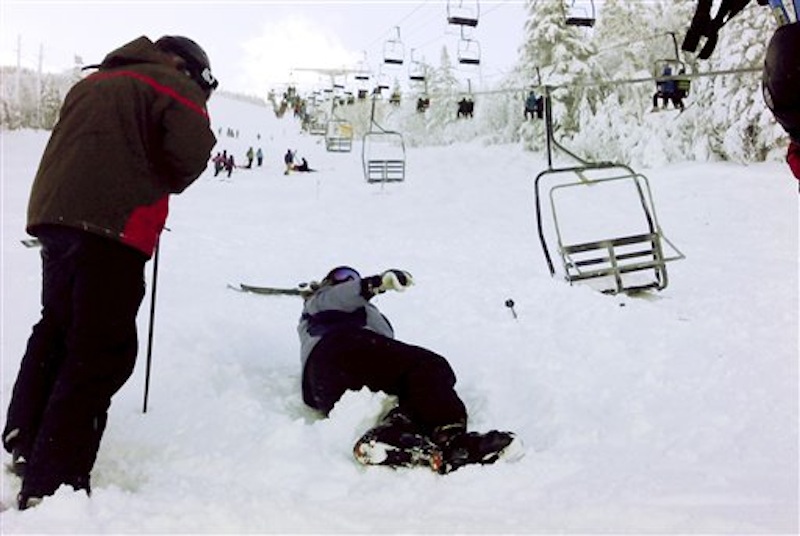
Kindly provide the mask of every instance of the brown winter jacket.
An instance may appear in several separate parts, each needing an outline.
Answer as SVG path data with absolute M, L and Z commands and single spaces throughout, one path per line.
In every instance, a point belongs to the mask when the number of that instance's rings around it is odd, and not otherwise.
M 27 231 L 34 236 L 41 225 L 54 224 L 75 227 L 117 240 L 151 257 L 167 216 L 169 194 L 182 192 L 204 171 L 216 140 L 209 123 L 204 94 L 196 83 L 168 63 L 168 59 L 145 37 L 141 37 L 108 54 L 96 72 L 75 84 L 67 95 L 41 161 L 33 184 L 28 210 Z

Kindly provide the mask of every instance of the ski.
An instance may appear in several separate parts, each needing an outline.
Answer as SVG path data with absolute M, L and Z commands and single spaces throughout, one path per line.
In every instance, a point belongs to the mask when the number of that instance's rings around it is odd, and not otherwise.
M 311 294 L 316 290 L 316 286 L 308 283 L 301 283 L 294 287 L 275 287 L 257 286 L 241 283 L 237 285 L 228 284 L 228 288 L 240 292 L 251 293 L 263 295 L 277 295 L 300 296 L 307 296 Z

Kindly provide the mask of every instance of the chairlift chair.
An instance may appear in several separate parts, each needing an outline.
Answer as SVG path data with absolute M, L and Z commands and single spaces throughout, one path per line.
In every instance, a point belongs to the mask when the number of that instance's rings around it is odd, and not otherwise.
M 402 134 L 394 131 L 372 130 L 364 135 L 362 142 L 362 162 L 365 179 L 369 183 L 382 182 L 393 182 L 404 181 L 406 163 L 405 146 Z
M 383 51 L 385 64 L 394 65 L 402 65 L 404 62 L 404 47 L 402 42 L 400 39 L 400 31 L 399 27 L 395 27 L 396 33 L 396 37 L 388 40 L 384 43 Z
M 467 38 L 463 37 L 459 40 L 457 54 L 459 63 L 465 65 L 479 65 L 481 56 L 480 51 L 480 46 L 477 40 L 469 38 Z
M 595 8 L 593 0 L 577 2 L 574 0 L 573 1 L 570 7 L 565 21 L 568 26 L 587 27 L 593 27 L 595 23 Z
M 353 131 L 353 127 L 351 123 L 342 119 L 332 119 L 327 122 L 326 128 L 325 139 L 326 150 L 329 152 L 350 152 L 352 149 Z
M 681 76 L 688 75 L 687 67 L 685 63 L 678 59 L 662 59 L 654 61 L 653 76 L 656 79 L 657 89 L 666 81 L 675 81 L 675 89 L 681 93 L 683 97 L 688 96 L 691 88 L 691 80 L 689 76 Z
M 414 49 L 411 49 L 410 54 L 409 81 L 414 82 L 424 82 L 426 79 L 426 75 L 425 68 L 424 64 L 414 58 Z
M 476 27 L 478 24 L 480 7 L 478 1 L 448 0 L 447 5 L 447 20 L 449 24 L 472 27 Z
M 668 281 L 666 263 L 685 257 L 664 235 L 658 222 L 648 179 L 625 165 L 612 163 L 595 163 L 569 168 L 549 169 L 542 172 L 535 178 L 535 198 L 538 233 L 551 276 L 559 272 L 569 283 L 584 282 L 606 294 L 633 293 L 666 288 Z M 551 257 L 547 238 L 556 240 L 558 254 L 561 260 L 561 269 L 557 270 Z M 549 204 L 542 204 L 542 183 L 549 183 Z M 552 221 L 547 222 L 545 216 L 549 212 Z

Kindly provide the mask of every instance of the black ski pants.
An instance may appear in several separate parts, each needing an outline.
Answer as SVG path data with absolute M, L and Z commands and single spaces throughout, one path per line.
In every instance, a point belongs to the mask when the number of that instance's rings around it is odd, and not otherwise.
M 437 426 L 458 423 L 466 424 L 467 419 L 466 408 L 454 389 L 456 378 L 454 372 L 444 357 L 422 347 L 410 345 L 365 329 L 354 328 L 337 331 L 327 335 L 315 346 L 306 363 L 303 376 L 303 396 L 306 404 L 327 414 L 347 390 L 359 390 L 366 386 L 372 391 L 398 396 L 399 408 L 413 420 L 424 433 L 429 433 Z
M 49 226 L 39 233 L 42 262 L 42 309 L 40 321 L 33 327 L 14 387 L 3 434 L 4 447 L 9 451 L 15 448 L 25 455 L 28 461 L 21 491 L 22 495 L 38 497 L 52 494 L 62 483 L 89 491 L 89 477 L 106 423 L 112 395 L 122 387 L 133 371 L 138 347 L 135 317 L 144 295 L 144 266 L 147 259 L 144 254 L 110 239 L 67 227 Z

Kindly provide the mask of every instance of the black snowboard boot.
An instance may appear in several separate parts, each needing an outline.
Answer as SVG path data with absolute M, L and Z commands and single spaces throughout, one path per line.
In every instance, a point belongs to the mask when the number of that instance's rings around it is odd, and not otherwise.
M 486 433 L 468 432 L 463 424 L 457 424 L 437 428 L 432 436 L 442 452 L 442 463 L 438 471 L 442 474 L 450 473 L 465 465 L 474 464 L 491 464 L 502 458 L 515 459 L 521 456 L 521 443 L 512 432 L 493 430 Z
M 398 408 L 394 408 L 381 420 L 379 424 L 367 431 L 356 443 L 353 450 L 356 460 L 365 465 L 382 465 L 396 467 L 428 466 L 435 471 L 440 471 L 442 460 L 442 455 L 439 449 L 429 438 L 422 434 L 409 417 Z

